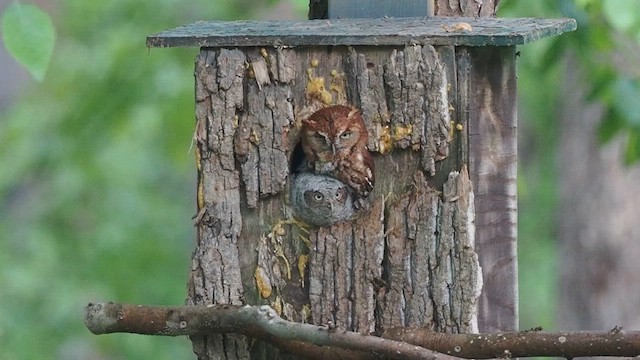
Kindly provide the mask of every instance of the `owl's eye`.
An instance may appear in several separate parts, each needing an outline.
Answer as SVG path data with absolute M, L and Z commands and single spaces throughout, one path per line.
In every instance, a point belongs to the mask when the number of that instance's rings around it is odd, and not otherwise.
M 312 135 L 317 139 L 324 139 L 324 136 L 320 133 L 316 132 Z
M 341 200 L 344 196 L 344 191 L 340 190 L 338 190 L 335 194 L 335 198 L 339 200 Z
M 352 136 L 352 132 L 350 131 L 344 131 L 341 135 L 340 133 L 340 138 L 344 139 L 348 139 L 349 138 Z
M 323 200 L 324 199 L 324 195 L 318 192 L 315 192 L 313 196 L 314 200 L 319 201 Z

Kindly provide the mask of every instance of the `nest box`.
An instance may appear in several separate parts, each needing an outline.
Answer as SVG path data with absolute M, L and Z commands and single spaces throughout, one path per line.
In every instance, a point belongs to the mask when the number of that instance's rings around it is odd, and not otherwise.
M 436 331 L 459 332 L 506 330 L 517 327 L 516 215 L 516 45 L 573 30 L 577 26 L 572 19 L 441 18 L 437 17 L 292 21 L 200 22 L 147 37 L 150 47 L 194 46 L 201 47 L 195 61 L 196 145 L 198 180 L 197 244 L 190 274 L 188 303 L 268 304 L 286 318 L 368 333 L 395 326 L 424 326 Z M 361 109 L 369 135 L 368 146 L 376 165 L 376 181 L 370 209 L 355 220 L 319 228 L 303 228 L 292 219 L 288 193 L 293 151 L 298 144 L 301 120 L 318 109 L 335 104 L 351 104 Z M 203 356 L 223 348 L 245 354 L 259 350 L 240 335 L 219 335 L 194 340 L 196 353 Z

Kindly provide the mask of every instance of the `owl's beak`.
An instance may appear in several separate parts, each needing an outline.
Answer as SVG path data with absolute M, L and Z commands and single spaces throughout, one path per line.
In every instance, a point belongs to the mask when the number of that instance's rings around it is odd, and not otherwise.
M 335 156 L 336 154 L 336 147 L 334 143 L 331 143 L 332 154 Z

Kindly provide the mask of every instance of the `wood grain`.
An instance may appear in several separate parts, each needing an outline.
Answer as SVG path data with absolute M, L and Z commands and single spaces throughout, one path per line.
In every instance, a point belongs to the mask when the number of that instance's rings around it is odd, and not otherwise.
M 469 167 L 472 181 L 475 185 L 476 223 L 476 241 L 484 278 L 484 290 L 480 300 L 480 330 L 484 332 L 496 332 L 517 329 L 518 309 L 517 278 L 517 147 L 516 86 L 515 47 L 469 48 L 460 50 L 460 65 L 470 65 L 460 70 L 468 94 L 459 94 L 468 100 L 468 111 L 465 115 L 469 130 Z
M 503 46 L 523 44 L 577 29 L 575 19 L 499 18 L 477 18 L 424 17 L 416 18 L 339 19 L 294 21 L 221 21 L 199 22 L 158 33 L 147 37 L 147 47 L 171 47 L 182 46 L 215 47 L 254 46 L 275 47 L 338 45 L 370 45 L 374 46 L 391 45 L 412 45 L 417 44 L 469 46 Z M 460 22 L 470 25 L 471 32 L 459 27 Z

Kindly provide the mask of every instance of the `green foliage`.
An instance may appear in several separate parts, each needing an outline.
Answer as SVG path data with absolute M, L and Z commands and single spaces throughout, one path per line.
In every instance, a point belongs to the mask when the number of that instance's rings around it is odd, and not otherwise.
M 637 65 L 626 63 L 627 56 L 622 49 L 629 47 L 640 49 L 640 2 L 632 0 L 616 1 L 586 1 L 568 9 L 570 13 L 580 14 L 584 21 L 579 28 L 575 41 L 566 42 L 577 55 L 582 65 L 594 80 L 591 87 L 588 99 L 602 102 L 605 107 L 605 115 L 600 134 L 600 138 L 604 143 L 620 133 L 628 135 L 625 151 L 625 161 L 630 164 L 640 160 L 640 152 L 634 139 L 640 136 L 640 78 L 634 69 Z
M 23 4 L 17 1 L 8 6 L 2 16 L 1 20 L 3 40 L 8 51 L 19 63 L 23 65 L 36 80 L 42 81 L 51 58 L 53 51 L 55 39 L 55 32 L 52 21 L 48 14 L 36 6 L 29 4 Z
M 203 0 L 182 3 L 166 0 L 151 2 L 116 0 L 103 2 L 65 0 L 57 3 L 58 40 L 47 76 L 43 83 L 32 89 L 14 106 L 0 113 L 0 248 L 0 359 L 95 359 L 99 358 L 158 359 L 192 358 L 188 339 L 118 335 L 93 336 L 82 325 L 82 308 L 90 301 L 115 301 L 156 304 L 180 304 L 184 301 L 194 234 L 190 219 L 195 211 L 195 179 L 194 154 L 189 152 L 193 129 L 193 60 L 198 49 L 148 49 L 144 46 L 146 35 L 197 20 L 248 18 L 247 8 L 260 9 L 266 2 L 243 1 L 214 3 Z
M 551 67 L 569 51 L 575 54 L 580 65 L 590 77 L 587 100 L 598 101 L 605 106 L 605 114 L 599 138 L 604 142 L 611 140 L 616 135 L 624 134 L 628 137 L 625 150 L 625 160 L 629 165 L 640 160 L 640 152 L 633 139 L 640 136 L 640 78 L 633 60 L 629 61 L 624 49 L 630 47 L 636 49 L 640 48 L 640 3 L 636 0 L 608 0 L 604 1 L 587 0 L 540 1 L 535 3 L 538 11 L 532 13 L 538 16 L 543 12 L 552 16 L 564 16 L 576 18 L 578 22 L 578 31 L 552 39 L 549 50 L 539 64 L 541 70 Z M 503 13 L 524 11 L 531 15 L 531 9 L 525 11 L 523 6 L 506 0 L 503 4 Z

